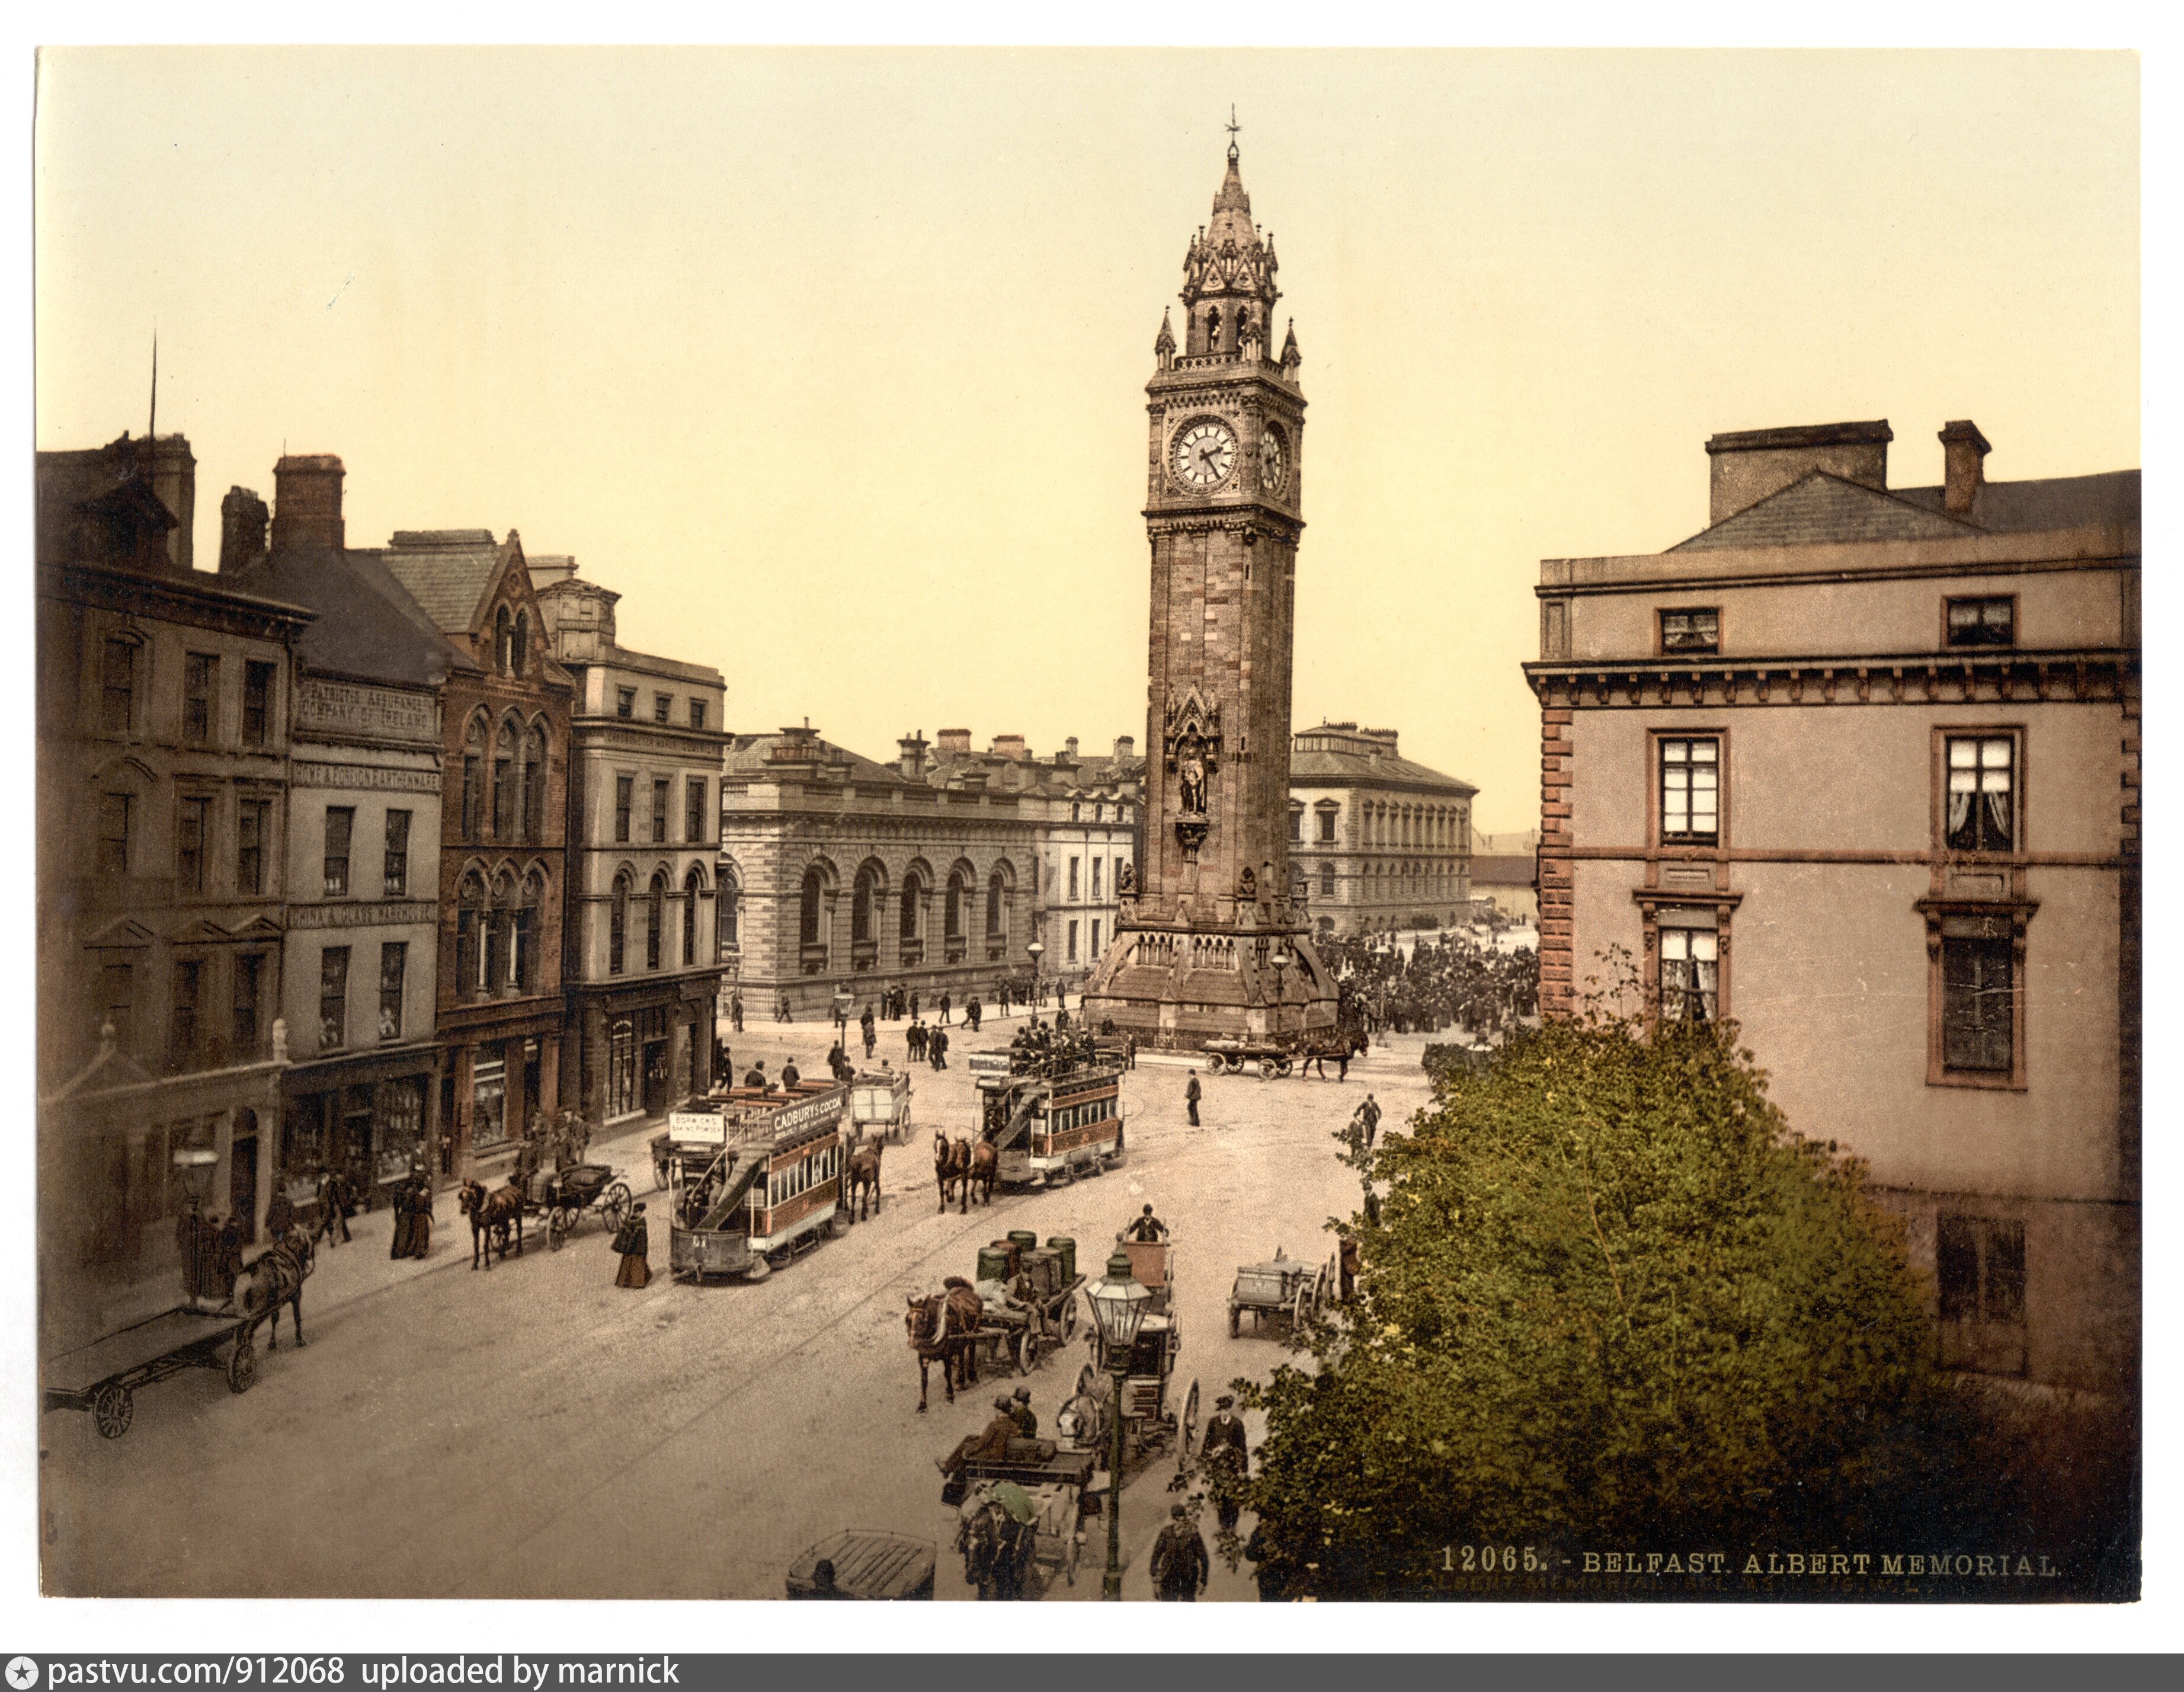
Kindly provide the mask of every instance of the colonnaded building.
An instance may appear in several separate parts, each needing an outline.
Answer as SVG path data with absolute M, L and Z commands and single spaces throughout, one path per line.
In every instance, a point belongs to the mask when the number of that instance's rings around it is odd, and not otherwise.
M 1475 786 L 1400 757 L 1396 730 L 1359 728 L 1354 722 L 1324 723 L 1295 733 L 1290 759 L 1289 822 L 1293 889 L 1308 900 L 1317 933 L 1326 935 L 1451 926 L 1472 919 L 1470 809 Z
M 1710 526 L 1665 553 L 1543 561 L 1540 661 L 1524 667 L 1542 712 L 1542 1008 L 1568 1015 L 1597 953 L 1619 945 L 1642 962 L 1642 990 L 1654 1017 L 1737 1019 L 1794 1128 L 1864 1158 L 1882 1198 L 1906 1215 L 1914 1260 L 1933 1276 L 1942 1360 L 1953 1367 L 2097 1391 L 2128 1391 L 2136 1376 L 2140 1319 L 2140 473 L 2134 470 L 2048 480 L 1986 482 L 1987 441 L 1969 421 L 1941 430 L 1942 483 L 1892 489 L 1885 421 L 1721 434 L 1712 438 Z

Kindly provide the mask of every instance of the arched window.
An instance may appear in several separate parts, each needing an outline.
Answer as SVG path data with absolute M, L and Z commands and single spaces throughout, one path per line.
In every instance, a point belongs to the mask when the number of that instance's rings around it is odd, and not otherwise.
M 482 835 L 487 732 L 483 719 L 473 717 L 466 732 L 464 749 L 461 825 L 463 839 L 476 841 Z
M 989 877 L 986 891 L 985 932 L 989 941 L 1006 941 L 1006 891 L 1002 875 L 997 869 Z
M 647 970 L 656 970 L 660 967 L 662 932 L 668 884 L 665 872 L 655 872 L 649 886 L 647 907 L 646 967 Z
M 519 613 L 514 620 L 510 651 L 509 673 L 521 678 L 525 673 L 528 646 L 528 632 L 527 614 Z
M 610 911 L 608 947 L 608 969 L 610 974 L 620 974 L 625 970 L 627 933 L 631 883 L 626 872 L 617 875 L 613 886 Z
M 517 732 L 513 721 L 502 723 L 495 743 L 493 765 L 493 829 L 495 840 L 508 841 L 515 839 Z
M 1221 316 L 1220 309 L 1217 306 L 1209 307 L 1206 318 L 1207 347 L 1209 352 L 1218 350 L 1220 339 Z
M 900 895 L 900 907 L 897 922 L 900 962 L 907 967 L 922 962 L 922 908 L 926 888 L 922 874 L 913 869 L 905 874 Z
M 963 939 L 965 931 L 964 913 L 968 894 L 967 881 L 961 870 L 951 871 L 945 892 L 944 929 L 945 938 L 952 941 Z
M 685 967 L 694 966 L 697 961 L 699 936 L 699 914 L 702 897 L 703 874 L 694 866 L 687 875 L 683 889 L 682 963 Z
M 818 868 L 815 867 L 806 871 L 802 883 L 800 916 L 800 938 L 802 947 L 815 947 L 822 943 L 822 903 L 824 893 L 824 880 Z
M 504 872 L 494 880 L 488 924 L 485 987 L 488 991 L 498 991 L 515 983 L 515 958 L 514 941 L 516 921 L 516 891 L 513 877 Z
M 521 902 L 516 913 L 515 984 L 521 993 L 529 994 L 538 991 L 538 959 L 545 896 L 543 876 L 535 869 L 527 875 L 523 885 Z
M 511 667 L 512 623 L 509 609 L 504 605 L 496 611 L 494 623 L 494 660 L 496 668 L 504 674 L 509 673 Z
M 533 844 L 541 844 L 545 840 L 546 757 L 546 737 L 543 724 L 533 724 L 524 741 L 522 782 L 522 807 L 524 818 L 524 839 Z
M 485 886 L 482 877 L 474 870 L 464 875 L 459 888 L 456 938 L 456 987 L 458 997 L 471 997 L 484 990 L 484 978 L 481 950 L 485 913 Z
M 724 871 L 720 877 L 716 899 L 716 952 L 723 958 L 731 952 L 739 949 L 739 884 L 732 874 Z
M 860 944 L 872 942 L 876 938 L 874 922 L 876 907 L 879 898 L 879 874 L 875 867 L 868 864 L 859 868 L 853 888 L 852 918 L 852 941 Z

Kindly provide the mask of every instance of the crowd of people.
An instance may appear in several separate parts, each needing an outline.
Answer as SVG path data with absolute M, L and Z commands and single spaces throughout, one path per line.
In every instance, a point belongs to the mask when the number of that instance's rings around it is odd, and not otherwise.
M 1539 961 L 1535 947 L 1506 951 L 1481 945 L 1461 930 L 1419 935 L 1408 951 L 1379 936 L 1340 937 L 1320 941 L 1321 957 L 1355 999 L 1372 1033 L 1437 1033 L 1453 1029 L 1475 1041 L 1493 1043 L 1538 1012 Z

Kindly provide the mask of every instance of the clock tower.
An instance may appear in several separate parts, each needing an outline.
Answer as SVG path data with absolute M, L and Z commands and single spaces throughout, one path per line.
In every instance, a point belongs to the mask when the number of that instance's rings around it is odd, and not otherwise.
M 1311 941 L 1302 887 L 1292 885 L 1288 850 L 1294 578 L 1301 518 L 1303 399 L 1294 327 L 1273 350 L 1277 263 L 1273 241 L 1253 224 L 1232 131 L 1224 178 L 1184 260 L 1182 348 L 1164 315 L 1148 395 L 1147 519 L 1151 580 L 1144 840 L 1112 942 L 1087 986 L 1084 1010 L 1094 1027 L 1106 1019 L 1161 1049 L 1197 1049 L 1208 1037 L 1317 1035 L 1334 1026 L 1336 992 Z

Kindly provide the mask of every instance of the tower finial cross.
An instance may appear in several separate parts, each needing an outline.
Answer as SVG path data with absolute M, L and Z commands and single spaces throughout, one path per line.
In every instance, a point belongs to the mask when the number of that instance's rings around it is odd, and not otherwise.
M 1228 150 L 1232 163 L 1237 159 L 1239 150 L 1235 137 L 1240 133 L 1240 126 L 1236 120 L 1234 106 L 1232 102 L 1231 120 L 1225 128 L 1231 137 Z

